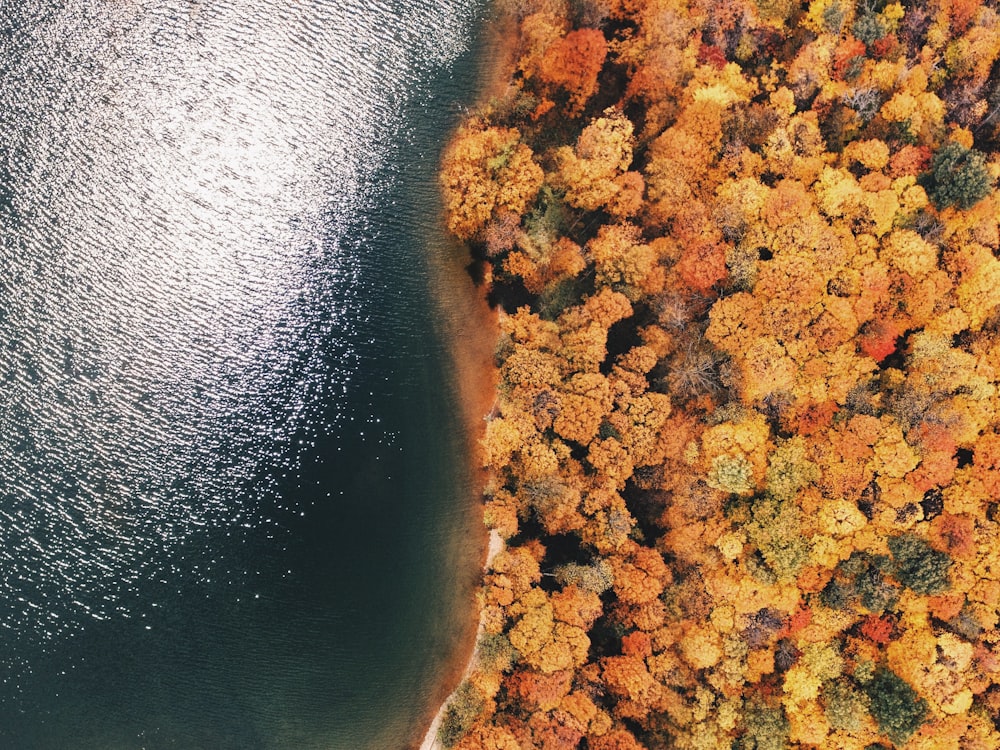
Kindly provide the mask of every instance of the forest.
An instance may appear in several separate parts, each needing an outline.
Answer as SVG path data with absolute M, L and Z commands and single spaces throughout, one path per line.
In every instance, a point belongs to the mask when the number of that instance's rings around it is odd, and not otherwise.
M 467 116 L 446 148 L 440 172 L 448 229 L 468 246 L 476 271 L 500 318 L 497 397 L 482 437 L 485 523 L 506 541 L 486 571 L 479 597 L 482 630 L 474 668 L 447 705 L 439 741 L 455 750 L 833 749 L 992 750 L 1000 746 L 1000 197 L 1000 8 L 995 0 L 506 0 L 510 65 L 502 92 Z

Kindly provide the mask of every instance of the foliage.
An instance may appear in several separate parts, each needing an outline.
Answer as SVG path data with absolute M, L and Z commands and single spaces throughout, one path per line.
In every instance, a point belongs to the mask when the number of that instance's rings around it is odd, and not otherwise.
M 762 498 L 753 503 L 750 520 L 745 527 L 749 541 L 757 547 L 768 566 L 775 574 L 779 580 L 792 580 L 806 560 L 809 552 L 808 542 L 803 538 L 800 512 L 794 504 L 789 502 L 781 502 L 771 498 Z
M 926 540 L 912 533 L 908 533 L 888 539 L 888 545 L 896 564 L 895 573 L 900 582 L 919 594 L 940 594 L 949 588 L 948 572 L 953 562 L 946 553 L 933 549 Z
M 824 683 L 822 691 L 825 717 L 833 729 L 853 732 L 861 729 L 863 718 L 868 710 L 868 704 L 864 695 L 853 686 L 851 681 L 846 679 L 837 679 Z
M 483 697 L 471 683 L 463 682 L 453 694 L 446 705 L 438 732 L 438 739 L 445 748 L 450 748 L 457 744 L 469 730 L 482 712 L 484 705 Z
M 934 154 L 927 179 L 929 196 L 940 209 L 955 206 L 963 210 L 970 208 L 984 198 L 990 192 L 994 181 L 986 167 L 986 160 L 983 153 L 967 147 L 952 140 Z
M 518 654 L 511 644 L 509 638 L 503 633 L 485 633 L 480 638 L 477 644 L 478 659 L 484 668 L 492 672 L 506 672 L 510 670 L 517 660 Z
M 555 570 L 554 577 L 563 585 L 577 585 L 582 589 L 599 595 L 610 589 L 613 583 L 613 574 L 609 561 L 600 559 L 589 565 L 583 565 L 572 563 L 561 566 Z
M 759 704 L 751 704 L 745 714 L 745 732 L 737 747 L 741 750 L 783 750 L 788 747 L 789 723 L 780 708 L 773 708 Z
M 926 701 L 919 697 L 914 689 L 890 670 L 878 669 L 871 680 L 862 686 L 870 702 L 870 710 L 878 725 L 879 729 L 897 746 L 905 744 L 924 722 L 928 709 Z
M 899 588 L 888 579 L 887 575 L 892 569 L 889 558 L 881 555 L 873 555 L 856 549 L 848 559 L 838 564 L 833 575 L 820 594 L 821 599 L 826 606 L 836 609 L 842 609 L 857 602 L 869 612 L 881 612 L 894 604 L 898 597 Z
M 446 150 L 441 170 L 447 224 L 484 265 L 483 286 L 500 308 L 496 399 L 481 442 L 488 477 L 485 520 L 507 543 L 483 576 L 479 660 L 449 720 L 461 748 L 710 748 L 885 747 L 887 742 L 913 748 L 1000 747 L 1000 552 L 1000 232 L 998 228 L 1000 17 L 995 5 L 974 0 L 900 2 L 839 0 L 517 0 L 511 26 L 508 89 L 460 125 Z
M 478 125 L 473 123 L 463 129 L 450 144 L 444 156 L 442 180 L 448 217 L 448 229 L 463 239 L 470 238 L 483 229 L 497 211 L 505 210 L 517 214 L 522 213 L 534 198 L 542 183 L 542 171 L 534 162 L 531 149 L 520 141 L 518 130 Z

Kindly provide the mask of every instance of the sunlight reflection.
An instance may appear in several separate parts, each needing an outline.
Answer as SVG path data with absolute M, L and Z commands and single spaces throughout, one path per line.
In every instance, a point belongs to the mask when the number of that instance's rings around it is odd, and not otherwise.
M 4 8 L 9 37 L 0 54 L 0 125 L 9 159 L 0 252 L 12 278 L 0 287 L 4 332 L 15 344 L 0 354 L 0 374 L 7 376 L 0 441 L 0 483 L 9 495 L 0 507 L 0 556 L 9 600 L 25 603 L 0 617 L 0 626 L 17 630 L 32 622 L 44 638 L 55 637 L 79 618 L 121 615 L 120 594 L 160 565 L 171 576 L 167 550 L 207 525 L 278 523 L 281 513 L 256 511 L 248 482 L 271 482 L 294 470 L 296 434 L 321 429 L 309 423 L 322 395 L 346 390 L 356 368 L 353 317 L 366 290 L 356 288 L 358 249 L 344 244 L 356 215 L 370 198 L 368 176 L 381 160 L 414 71 L 452 56 L 461 44 L 454 10 L 434 7 L 403 25 L 391 4 L 268 3 L 191 3 L 187 0 L 94 3 L 70 0 L 56 7 L 38 0 Z M 198 571 L 204 577 L 240 578 L 245 570 Z

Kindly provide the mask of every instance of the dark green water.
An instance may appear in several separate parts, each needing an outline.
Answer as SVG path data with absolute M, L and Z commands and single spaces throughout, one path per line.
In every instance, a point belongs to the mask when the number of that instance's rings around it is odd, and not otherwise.
M 0 748 L 401 748 L 419 734 L 465 616 L 477 558 L 467 541 L 477 533 L 448 351 L 432 305 L 428 252 L 440 252 L 435 174 L 443 138 L 474 91 L 479 3 L 415 0 L 376 3 L 138 0 L 0 2 L 0 634 Z

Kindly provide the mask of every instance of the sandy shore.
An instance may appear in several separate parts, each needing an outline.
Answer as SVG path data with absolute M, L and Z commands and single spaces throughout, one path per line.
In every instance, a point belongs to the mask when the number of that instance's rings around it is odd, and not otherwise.
M 448 702 L 444 702 L 441 706 L 434 718 L 418 750 L 444 750 L 442 745 L 437 739 L 437 734 Z M 484 570 L 488 567 L 493 558 L 503 549 L 503 540 L 496 531 L 491 531 L 486 559 L 484 566 Z M 460 678 L 459 683 L 470 675 L 476 663 L 477 653 L 475 648 L 467 661 Z M 476 634 L 477 641 L 483 629 L 480 621 Z

